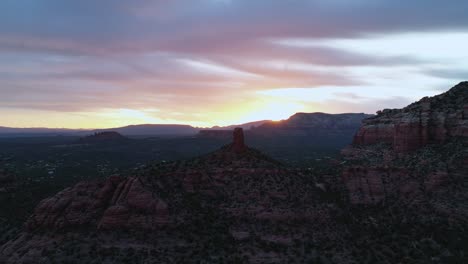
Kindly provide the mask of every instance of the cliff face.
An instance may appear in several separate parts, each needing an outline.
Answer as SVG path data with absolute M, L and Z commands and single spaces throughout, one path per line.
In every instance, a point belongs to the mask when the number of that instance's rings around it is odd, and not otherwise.
M 467 173 L 468 156 L 466 152 L 468 135 L 468 81 L 459 84 L 443 94 L 430 98 L 425 98 L 402 109 L 384 110 L 379 112 L 377 116 L 366 119 L 354 139 L 353 146 L 346 148 L 342 152 L 347 163 L 342 175 L 349 192 L 351 202 L 355 204 L 373 204 L 392 199 L 399 199 L 405 197 L 417 197 L 431 192 L 441 185 L 453 181 Z
M 468 137 L 468 82 L 462 82 L 445 93 L 431 98 L 425 98 L 402 109 L 388 109 L 378 112 L 378 115 L 364 120 L 363 125 L 359 130 L 354 139 L 354 144 L 359 145 L 367 145 L 382 142 L 391 143 L 395 152 L 409 152 L 430 144 L 442 144 L 452 137 Z

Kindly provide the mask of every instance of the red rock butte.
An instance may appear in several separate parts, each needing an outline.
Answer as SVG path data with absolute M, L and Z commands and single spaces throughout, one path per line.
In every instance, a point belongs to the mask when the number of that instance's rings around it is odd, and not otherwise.
M 398 197 L 411 197 L 413 203 L 430 192 L 440 191 L 440 187 L 448 184 L 455 178 L 462 179 L 468 170 L 468 155 L 466 155 L 466 146 L 468 138 L 468 82 L 462 82 L 443 94 L 432 97 L 426 97 L 401 109 L 387 109 L 378 112 L 376 116 L 364 120 L 362 126 L 357 133 L 352 146 L 341 151 L 345 160 L 352 161 L 343 169 L 342 176 L 345 184 L 349 192 L 350 202 L 354 204 L 374 204 Z
M 405 153 L 413 151 L 430 144 L 441 144 L 454 137 L 468 137 L 468 124 L 467 120 L 468 112 L 468 82 L 462 82 L 443 94 L 432 97 L 427 97 L 402 109 L 386 109 L 380 112 L 375 116 L 364 120 L 363 125 L 356 134 L 353 143 L 356 145 L 369 145 L 381 142 L 385 142 L 391 144 L 396 152 Z
M 231 148 L 234 152 L 242 152 L 246 150 L 247 148 L 244 142 L 244 136 L 243 129 L 241 128 L 235 128 L 233 134 L 233 142 Z

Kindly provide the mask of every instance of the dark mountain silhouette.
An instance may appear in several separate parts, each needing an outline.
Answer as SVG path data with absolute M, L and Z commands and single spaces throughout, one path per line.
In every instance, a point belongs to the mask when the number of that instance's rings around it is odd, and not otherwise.
M 340 114 L 336 115 L 332 114 L 316 113 L 297 113 L 287 120 L 276 122 L 266 120 L 251 122 L 243 124 L 220 127 L 216 126 L 211 128 L 197 128 L 189 125 L 167 124 L 149 124 L 133 125 L 122 127 L 103 129 L 90 130 L 84 129 L 60 129 L 38 128 L 18 128 L 0 127 L 0 136 L 6 137 L 15 136 L 40 136 L 65 135 L 84 136 L 91 133 L 110 131 L 114 131 L 126 136 L 163 136 L 167 135 L 176 136 L 188 136 L 197 134 L 201 130 L 231 130 L 238 127 L 248 130 L 272 128 L 279 129 L 290 129 L 291 125 L 295 124 L 298 129 L 298 123 L 302 122 L 302 128 L 333 128 L 333 124 L 339 128 L 344 128 L 357 129 L 362 118 L 369 116 L 364 114 Z M 281 133 L 287 133 L 285 130 Z
M 95 132 L 108 131 L 114 131 L 127 136 L 149 136 L 170 135 L 180 136 L 189 135 L 195 135 L 199 131 L 198 129 L 188 125 L 177 125 L 155 124 L 144 124 L 142 125 L 132 125 L 123 127 L 99 130 L 95 130 Z
M 257 121 L 245 123 L 244 124 L 225 126 L 216 126 L 209 128 L 205 128 L 202 130 L 232 130 L 236 128 L 242 128 L 245 130 L 251 129 L 251 128 L 260 126 L 261 125 L 268 122 L 271 122 L 271 120 L 260 120 L 262 121 Z
M 68 135 L 82 133 L 89 133 L 89 131 L 82 129 L 65 129 L 43 128 L 21 128 L 1 127 L 0 125 L 0 137 L 33 136 L 41 136 L 64 135 Z
M 108 131 L 114 131 L 126 136 L 154 136 L 169 135 L 178 136 L 195 135 L 200 129 L 187 125 L 177 125 L 155 124 L 143 124 L 141 125 L 133 125 L 122 127 L 103 129 L 60 129 L 38 128 L 18 128 L 0 127 L 0 136 L 6 137 L 29 136 L 51 136 L 55 135 L 76 136 L 84 136 L 91 133 L 96 133 Z
M 321 113 L 297 113 L 287 119 L 279 121 L 261 121 L 254 123 L 246 133 L 248 134 L 270 136 L 304 136 L 326 134 L 335 134 L 339 133 L 346 134 L 351 138 L 361 125 L 362 120 L 374 116 L 369 114 L 359 113 L 331 114 Z M 223 127 L 225 128 L 211 129 L 204 129 L 200 131 L 200 136 L 209 137 L 209 136 L 216 137 L 225 137 L 230 135 L 228 131 L 233 129 L 229 127 Z
M 273 133 L 286 133 L 290 132 L 297 133 L 308 133 L 320 130 L 324 130 L 333 131 L 350 129 L 353 130 L 359 128 L 363 119 L 371 117 L 372 115 L 361 113 L 328 114 L 319 112 L 317 113 L 297 113 L 285 120 L 275 122 L 273 121 L 269 121 L 257 127 L 252 129 L 255 132 L 259 133 L 271 131 Z
M 84 144 L 105 143 L 116 143 L 125 141 L 129 140 L 128 138 L 123 136 L 117 132 L 113 131 L 106 131 L 104 132 L 97 132 L 91 135 L 86 136 L 79 139 L 78 143 Z

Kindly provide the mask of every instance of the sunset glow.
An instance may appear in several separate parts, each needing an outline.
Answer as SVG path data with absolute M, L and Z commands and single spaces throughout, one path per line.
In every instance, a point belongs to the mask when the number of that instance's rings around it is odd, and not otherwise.
M 122 1 L 75 1 L 67 5 L 51 0 L 36 4 L 31 1 L 3 1 L 0 6 L 0 126 L 33 127 L 102 128 L 147 123 L 170 124 L 188 124 L 201 127 L 236 124 L 264 119 L 277 120 L 285 119 L 296 112 L 358 112 L 373 113 L 379 109 L 401 107 L 422 97 L 441 93 L 453 84 L 468 78 L 468 53 L 465 46 L 468 41 L 468 19 L 464 12 L 468 7 L 466 3 L 451 4 L 440 1 L 414 1 L 406 5 L 389 1 L 296 1 L 290 3 L 263 1 Z M 424 13 L 420 12 L 420 5 L 425 6 Z M 379 13 L 381 17 L 366 15 Z M 263 16 L 265 9 L 271 15 Z

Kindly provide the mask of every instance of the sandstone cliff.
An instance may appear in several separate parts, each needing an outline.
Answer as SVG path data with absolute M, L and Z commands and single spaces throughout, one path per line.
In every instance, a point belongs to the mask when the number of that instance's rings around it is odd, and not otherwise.
M 441 144 L 454 137 L 468 137 L 468 82 L 462 82 L 443 94 L 429 98 L 427 97 L 402 109 L 387 109 L 379 111 L 377 115 L 364 120 L 363 125 L 359 130 L 354 139 L 354 145 L 365 145 L 383 142 L 392 144 L 393 148 L 396 152 L 406 152 L 418 149 L 429 144 Z
M 349 191 L 350 201 L 355 204 L 373 204 L 390 199 L 396 199 L 404 197 L 416 197 L 435 191 L 436 187 L 467 174 L 468 157 L 466 152 L 468 135 L 468 82 L 462 82 L 445 93 L 431 98 L 425 98 L 402 109 L 396 109 L 379 111 L 377 116 L 366 119 L 354 138 L 353 146 L 347 148 L 342 151 L 347 163 L 342 176 Z

